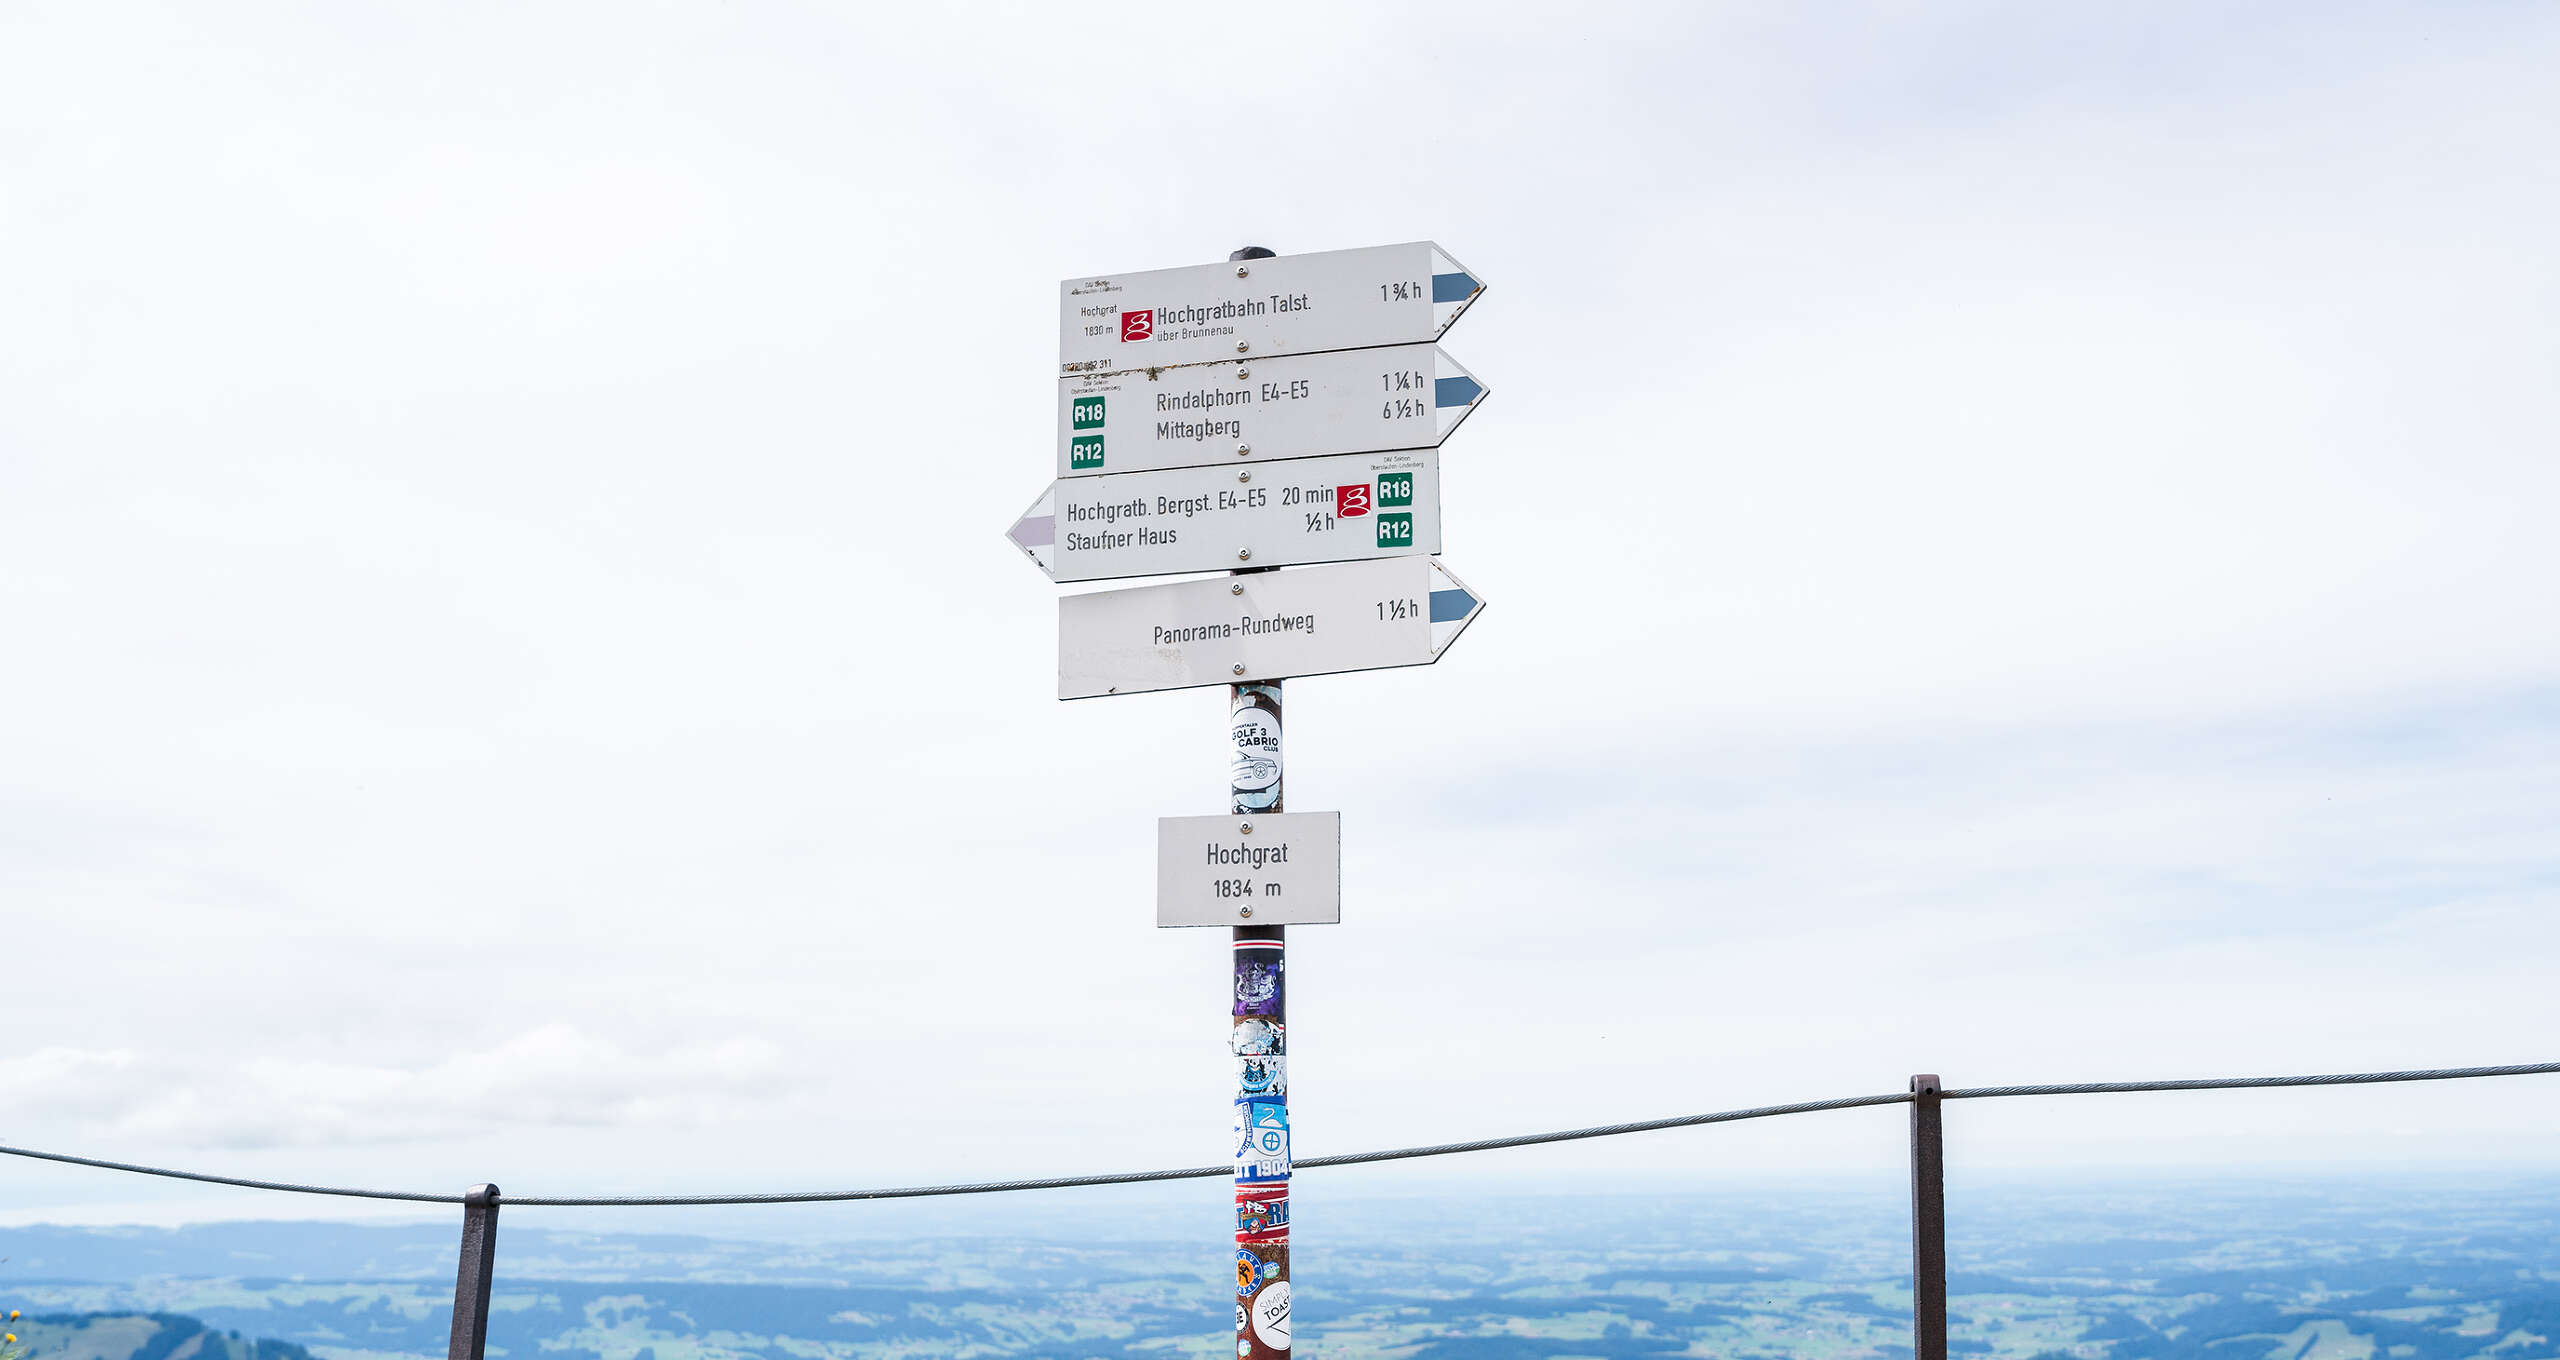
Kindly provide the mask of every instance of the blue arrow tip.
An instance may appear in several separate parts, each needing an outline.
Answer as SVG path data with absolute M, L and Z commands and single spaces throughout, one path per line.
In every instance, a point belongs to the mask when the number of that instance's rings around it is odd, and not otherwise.
M 1481 384 L 1467 376 L 1435 378 L 1434 389 L 1434 405 L 1442 410 L 1471 405 L 1485 390 Z
M 1461 273 L 1438 274 L 1432 275 L 1432 300 L 1435 304 L 1465 301 L 1482 287 L 1469 274 Z
M 1477 604 L 1476 598 L 1463 589 L 1434 590 L 1429 597 L 1429 621 L 1434 624 L 1464 619 Z

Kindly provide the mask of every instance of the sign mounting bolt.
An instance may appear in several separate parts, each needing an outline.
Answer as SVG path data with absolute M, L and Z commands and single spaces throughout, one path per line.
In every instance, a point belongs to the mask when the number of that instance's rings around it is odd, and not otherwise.
M 1237 554 L 1238 561 L 1249 561 L 1252 556 L 1251 549 L 1240 549 Z
M 1248 443 L 1239 443 L 1236 447 L 1235 453 L 1239 456 L 1245 456 L 1250 454 L 1252 446 Z
M 1239 367 L 1236 371 L 1235 376 L 1239 379 L 1249 378 L 1250 374 L 1249 368 Z
M 1239 829 L 1240 834 L 1250 835 L 1253 831 L 1253 824 L 1249 821 L 1240 822 Z
M 1240 471 L 1238 479 L 1239 483 L 1249 483 L 1251 479 L 1251 473 L 1248 471 Z
M 1235 272 L 1237 278 L 1243 278 L 1249 276 L 1249 269 L 1245 266 L 1239 265 Z
M 1232 673 L 1238 675 L 1244 674 L 1245 670 L 1245 666 L 1241 663 L 1236 663 L 1232 668 Z
M 1249 904 L 1240 906 L 1238 914 L 1242 917 L 1250 917 L 1252 914 L 1252 907 Z
M 1236 345 L 1237 352 L 1242 353 L 1249 351 L 1249 342 L 1239 341 Z
M 1231 586 L 1231 594 L 1240 596 L 1245 588 L 1239 583 Z

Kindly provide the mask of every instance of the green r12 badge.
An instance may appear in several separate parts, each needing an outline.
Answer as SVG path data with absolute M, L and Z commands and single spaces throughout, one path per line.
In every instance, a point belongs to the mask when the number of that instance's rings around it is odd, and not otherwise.
M 1395 472 L 1381 475 L 1377 483 L 1379 506 L 1410 506 L 1413 502 L 1414 478 L 1412 472 Z
M 1379 548 L 1408 547 L 1413 543 L 1413 516 L 1409 513 L 1380 514 L 1376 519 L 1376 543 Z
M 1100 435 L 1072 437 L 1070 449 L 1070 470 L 1081 470 L 1104 467 L 1104 437 Z

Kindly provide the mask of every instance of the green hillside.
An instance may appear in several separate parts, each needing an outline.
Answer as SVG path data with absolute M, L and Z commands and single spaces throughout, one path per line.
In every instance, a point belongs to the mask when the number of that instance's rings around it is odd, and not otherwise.
M 21 1317 L 13 1326 L 24 1360 L 317 1360 L 305 1347 L 291 1342 L 242 1338 L 239 1333 L 213 1330 L 194 1317 L 160 1313 L 80 1313 Z

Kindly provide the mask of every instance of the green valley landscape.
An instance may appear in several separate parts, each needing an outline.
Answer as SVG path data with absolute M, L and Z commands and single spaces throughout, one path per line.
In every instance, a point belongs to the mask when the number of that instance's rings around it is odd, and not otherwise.
M 2560 1347 L 2560 1186 L 2539 1182 L 2374 1191 L 2365 1185 L 1979 1188 L 1959 1193 L 1951 1246 L 1953 1353 L 2005 1360 L 2548 1360 Z M 1767 1193 L 1709 1196 L 1582 1196 L 1354 1201 L 1332 1205 L 1302 1237 L 1300 1345 L 1327 1356 L 1447 1360 L 1718 1356 L 1746 1360 L 1896 1360 L 1909 1354 L 1907 1239 L 1897 1199 L 1880 1193 Z M 1217 1238 L 1070 1241 L 1065 1220 L 1028 1215 L 1026 1235 L 789 1241 L 550 1229 L 528 1212 L 503 1223 L 490 1353 L 520 1360 L 923 1360 L 927 1357 L 1218 1357 L 1232 1345 Z M 452 1234 L 443 1228 L 237 1223 L 168 1230 L 7 1229 L 5 1288 L 35 1314 L 126 1314 L 124 1321 L 46 1322 L 28 1333 L 39 1360 L 304 1360 L 442 1356 L 450 1306 Z M 204 1329 L 172 1339 L 171 1317 Z

